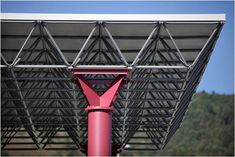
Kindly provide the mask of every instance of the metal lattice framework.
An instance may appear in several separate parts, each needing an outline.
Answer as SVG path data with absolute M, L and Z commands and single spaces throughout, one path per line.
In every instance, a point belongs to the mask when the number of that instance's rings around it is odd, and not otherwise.
M 87 15 L 75 15 L 51 16 L 52 19 L 37 18 L 46 16 L 37 14 L 26 15 L 32 19 L 14 14 L 2 14 L 1 29 L 2 46 L 1 53 L 1 148 L 7 150 L 43 149 L 48 150 L 54 149 L 58 150 L 77 149 L 82 149 L 87 142 L 87 114 L 84 108 L 88 105 L 80 90 L 71 80 L 71 76 L 68 69 L 72 67 L 83 68 L 129 68 L 132 73 L 131 80 L 121 88 L 114 103 L 112 138 L 112 144 L 121 145 L 124 150 L 156 150 L 164 148 L 179 127 L 187 110 L 190 101 L 200 80 L 225 20 L 224 15 L 198 15 L 201 19 L 194 15 L 189 16 L 177 15 L 182 18 L 174 20 L 175 16 L 168 15 L 151 15 L 142 20 L 142 15 L 127 15 L 130 17 L 119 16 L 122 18 L 117 20 L 118 15 L 99 16 L 94 17 L 90 14 L 90 19 L 85 19 Z M 107 81 L 107 85 L 94 86 L 95 90 L 101 93 L 107 88 L 109 82 L 114 79 L 114 75 L 98 75 L 90 74 L 85 76 L 88 80 L 94 78 L 98 80 Z M 70 19 L 75 17 L 82 17 L 77 19 Z M 132 147 L 125 147 L 128 143 Z M 69 20 L 64 20 L 64 16 Z

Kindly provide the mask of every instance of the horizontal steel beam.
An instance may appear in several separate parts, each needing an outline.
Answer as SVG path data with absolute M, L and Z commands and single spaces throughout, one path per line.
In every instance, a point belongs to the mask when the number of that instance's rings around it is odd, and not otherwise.
M 73 68 L 72 66 L 60 65 L 14 65 L 11 67 L 18 68 Z M 133 67 L 129 67 L 124 65 L 116 66 L 118 65 L 77 65 L 79 66 L 75 66 L 73 67 L 80 68 L 89 68 L 93 69 L 98 68 L 96 69 L 105 68 L 111 68 L 109 69 L 116 68 L 127 68 L 132 69 Z M 134 68 L 139 69 L 182 69 L 182 68 L 186 69 L 189 67 L 183 66 L 170 66 L 172 65 L 166 66 L 156 66 L 158 65 L 148 66 L 143 65 L 141 66 L 133 66 L 135 67 Z M 1 68 L 6 68 L 9 66 L 5 65 L 0 65 Z
M 192 52 L 196 53 L 200 51 L 202 49 L 196 48 L 194 49 L 180 49 L 180 51 L 184 53 L 187 52 Z M 64 53 L 76 53 L 81 50 L 79 49 L 62 49 L 60 50 Z M 121 52 L 124 53 L 138 53 L 139 51 L 139 49 L 122 49 Z M 163 49 L 158 49 L 158 51 L 165 53 L 174 53 L 178 50 L 174 49 L 169 50 Z M 17 49 L 8 48 L 10 49 L 1 49 L 2 52 L 9 52 L 7 53 L 16 52 L 20 51 Z M 34 52 L 40 52 L 43 50 L 41 49 L 34 49 Z M 91 53 L 96 53 L 100 51 L 98 50 L 95 50 L 91 51 Z M 26 52 L 28 50 L 21 50 Z M 104 51 L 108 51 L 106 50 L 101 50 Z M 152 51 L 151 49 L 150 51 Z
M 87 39 L 88 36 L 82 35 L 53 35 L 53 38 L 56 39 Z M 145 40 L 149 37 L 147 36 L 118 36 L 116 35 L 112 37 L 116 40 L 123 40 L 121 39 L 128 40 Z M 207 39 L 211 36 L 201 35 L 197 36 L 197 35 L 195 36 L 174 36 L 174 38 L 175 40 L 180 39 Z M 26 35 L 6 35 L 2 34 L 1 37 L 4 38 L 25 38 L 28 36 Z M 167 36 L 159 36 L 160 38 L 165 39 L 171 39 Z M 95 39 L 99 37 L 100 36 L 94 35 L 90 38 L 93 39 Z M 31 38 L 38 38 L 38 35 L 32 35 Z M 105 35 L 101 37 L 104 38 L 109 38 L 109 37 Z M 150 38 L 152 39 L 155 37 Z
M 2 108 L 7 109 L 11 109 L 9 110 L 16 109 L 26 110 L 29 109 L 27 110 L 44 109 L 53 109 L 68 110 L 84 110 L 81 108 L 65 107 L 47 107 L 49 106 L 41 107 L 31 107 L 25 108 L 9 107 L 5 106 Z M 171 110 L 175 108 L 172 107 L 167 107 L 163 106 L 163 107 L 158 106 L 156 107 L 127 107 L 128 110 Z M 115 109 L 124 109 L 124 107 L 115 107 Z M 2 115 L 4 115 L 3 113 Z
M 51 80 L 58 81 L 71 81 L 71 78 L 69 77 L 16 77 L 17 81 L 53 81 Z M 136 77 L 134 78 L 133 78 L 129 81 L 136 82 L 140 82 L 144 81 L 142 82 L 148 81 L 153 82 L 157 81 L 156 82 L 160 81 L 165 82 L 182 82 L 186 81 L 185 79 L 173 78 L 152 78 L 154 77 L 150 78 L 140 78 Z M 96 80 L 105 80 L 109 81 L 114 79 L 112 78 L 96 78 Z M 11 78 L 2 77 L 1 80 L 3 81 L 10 80 L 14 80 Z M 87 78 L 87 80 L 94 80 L 91 78 Z M 2 89 L 4 90 L 3 87 Z M 59 89 L 58 87 L 57 89 Z
M 77 99 L 63 98 L 26 98 L 22 100 L 25 101 L 77 101 L 86 100 L 84 99 L 79 99 L 81 100 Z M 149 101 L 176 101 L 176 102 L 180 100 L 176 99 L 166 99 L 162 98 L 152 99 L 135 99 L 129 100 L 117 98 L 117 102 L 118 100 L 129 101 L 138 101 L 142 102 Z M 8 101 L 19 101 L 22 99 L 12 98 L 1 98 Z

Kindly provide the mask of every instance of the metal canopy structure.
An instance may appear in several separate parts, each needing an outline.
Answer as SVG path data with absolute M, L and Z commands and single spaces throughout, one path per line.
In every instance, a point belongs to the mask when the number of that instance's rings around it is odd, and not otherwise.
M 87 142 L 87 112 L 83 109 L 89 106 L 79 87 L 73 83 L 73 76 L 70 71 L 74 68 L 82 70 L 117 69 L 121 68 L 128 69 L 131 73 L 130 79 L 125 85 L 121 86 L 112 105 L 114 109 L 112 113 L 112 145 L 120 150 L 158 150 L 164 148 L 179 127 L 187 110 L 188 106 L 208 62 L 225 20 L 225 14 L 182 14 L 174 15 L 148 14 L 144 15 L 132 14 L 125 15 L 111 14 L 20 14 L 2 13 L 1 18 L 1 122 L 1 150 L 32 150 L 36 149 L 57 150 L 79 149 L 85 153 Z M 115 75 L 111 73 L 100 74 L 94 73 L 84 73 L 84 76 L 96 91 L 100 94 L 104 92 L 111 82 L 115 79 Z M 104 82 L 96 85 L 92 82 Z

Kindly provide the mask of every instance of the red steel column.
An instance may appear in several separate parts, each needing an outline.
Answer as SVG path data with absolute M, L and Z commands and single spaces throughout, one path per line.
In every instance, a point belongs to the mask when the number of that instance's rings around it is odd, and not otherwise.
M 88 156 L 111 156 L 112 154 L 112 115 L 111 110 L 103 109 L 98 109 L 96 110 L 89 110 L 88 113 Z
M 112 156 L 112 105 L 111 105 L 114 100 L 115 100 L 116 96 L 115 96 L 119 88 L 122 84 L 126 75 L 124 74 L 119 74 L 114 81 L 105 92 L 101 96 L 97 94 L 97 93 L 86 79 L 80 73 L 79 75 L 75 75 L 77 80 L 77 84 L 79 85 L 82 90 L 85 97 L 90 105 L 84 110 L 88 111 L 88 150 L 87 155 L 90 156 Z

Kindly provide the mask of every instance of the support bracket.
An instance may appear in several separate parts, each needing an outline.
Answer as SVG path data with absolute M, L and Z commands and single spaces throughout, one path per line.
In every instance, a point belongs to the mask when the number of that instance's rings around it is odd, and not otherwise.
M 119 151 L 119 147 L 113 147 L 117 144 L 112 144 L 112 116 L 111 112 L 113 111 L 112 104 L 116 98 L 116 94 L 121 85 L 129 81 L 130 77 L 131 77 L 130 73 L 130 69 L 126 68 L 114 68 L 116 69 L 111 68 L 99 69 L 85 68 L 87 69 L 81 68 L 69 68 L 70 71 L 74 78 L 74 83 L 76 83 L 80 88 L 89 105 L 85 109 L 88 113 L 88 141 L 87 148 L 85 153 L 89 156 L 109 156 L 113 155 Z M 89 82 L 85 77 L 85 75 L 89 75 L 91 74 L 95 75 L 92 81 L 95 84 L 107 84 L 107 80 L 105 81 L 97 81 L 96 75 L 114 75 L 115 79 L 110 83 L 108 88 L 101 94 L 97 93 L 92 86 L 91 81 Z
M 126 68 L 114 68 L 116 69 L 110 68 L 95 69 L 85 68 L 69 68 L 70 71 L 73 76 L 74 80 L 75 83 L 79 86 L 83 93 L 89 105 L 86 109 L 86 110 L 99 109 L 111 109 L 111 105 L 114 100 L 115 102 L 116 97 L 117 96 L 115 96 L 120 86 L 125 83 L 128 82 L 131 76 L 130 73 L 130 69 Z M 97 75 L 102 74 L 110 74 L 115 75 L 115 80 L 113 81 L 102 95 L 99 95 L 92 86 L 90 82 L 83 76 L 87 74 L 93 74 Z M 96 84 L 104 84 L 108 81 L 99 81 L 95 78 L 91 81 Z

